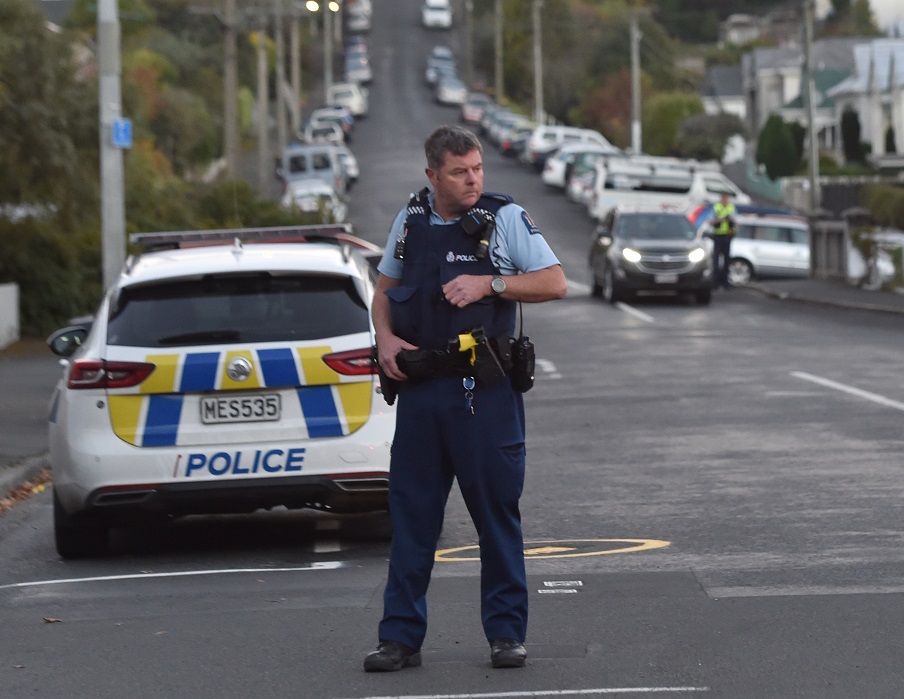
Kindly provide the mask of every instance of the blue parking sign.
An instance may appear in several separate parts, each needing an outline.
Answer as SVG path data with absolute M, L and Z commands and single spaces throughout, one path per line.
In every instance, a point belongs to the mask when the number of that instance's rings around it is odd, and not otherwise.
M 130 119 L 122 118 L 116 118 L 112 124 L 112 143 L 115 147 L 124 148 L 132 148 L 132 124 Z

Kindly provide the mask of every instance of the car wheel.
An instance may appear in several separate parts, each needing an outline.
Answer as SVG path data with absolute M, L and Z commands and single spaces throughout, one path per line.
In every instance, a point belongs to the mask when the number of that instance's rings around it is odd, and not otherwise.
M 109 528 L 103 523 L 94 518 L 73 516 L 67 513 L 62 506 L 54 488 L 53 497 L 53 519 L 56 550 L 62 558 L 80 558 L 101 556 L 108 552 L 109 544 Z
M 611 267 L 606 269 L 604 276 L 603 295 L 608 302 L 613 304 L 622 300 L 623 293 L 616 287 L 612 270 Z
M 747 261 L 739 258 L 735 258 L 730 261 L 728 269 L 728 277 L 729 283 L 735 286 L 743 286 L 750 282 L 754 277 L 752 265 Z
M 712 296 L 712 290 L 707 288 L 708 289 L 701 289 L 696 292 L 696 300 L 698 304 L 702 305 L 706 305 L 710 304 Z

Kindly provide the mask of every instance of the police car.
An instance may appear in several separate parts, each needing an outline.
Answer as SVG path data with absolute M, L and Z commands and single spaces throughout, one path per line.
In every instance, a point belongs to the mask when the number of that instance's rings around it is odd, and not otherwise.
M 101 554 L 107 550 L 109 529 L 157 515 L 168 518 L 191 514 L 248 512 L 271 507 L 313 508 L 342 513 L 387 510 L 388 472 L 395 413 L 381 398 L 373 355 L 374 334 L 369 312 L 375 282 L 374 259 L 382 249 L 352 235 L 350 225 L 137 234 L 131 240 L 149 251 L 128 259 L 121 274 L 105 295 L 90 327 L 70 325 L 48 338 L 50 349 L 65 358 L 63 374 L 52 396 L 49 423 L 50 458 L 53 472 L 54 530 L 58 553 L 66 558 Z

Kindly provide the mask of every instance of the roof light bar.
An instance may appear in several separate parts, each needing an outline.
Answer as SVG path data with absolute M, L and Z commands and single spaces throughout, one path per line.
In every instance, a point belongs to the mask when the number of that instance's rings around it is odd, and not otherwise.
M 308 225 L 277 227 L 225 229 L 136 233 L 129 235 L 130 243 L 148 250 L 183 248 L 216 245 L 234 245 L 236 240 L 244 242 L 334 242 L 338 244 L 349 244 L 367 251 L 378 251 L 379 247 L 354 235 L 352 225 L 348 223 L 325 225 Z

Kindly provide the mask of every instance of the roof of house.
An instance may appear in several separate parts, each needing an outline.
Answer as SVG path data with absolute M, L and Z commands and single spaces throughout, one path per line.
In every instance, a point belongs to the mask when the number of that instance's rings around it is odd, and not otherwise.
M 839 70 L 816 70 L 814 73 L 814 85 L 818 97 L 817 102 L 817 108 L 826 108 L 830 109 L 834 107 L 834 100 L 827 94 L 830 89 L 850 76 L 850 72 Z M 800 109 L 805 107 L 802 95 L 799 95 L 783 106 L 788 109 Z
M 716 65 L 710 67 L 706 72 L 702 92 L 703 97 L 739 97 L 743 95 L 742 75 L 740 66 Z
M 888 91 L 892 86 L 892 77 L 896 86 L 904 86 L 904 39 L 877 39 L 861 43 L 854 47 L 855 68 L 852 75 L 829 90 L 829 96 L 854 93 L 867 93 L 871 88 L 871 80 L 875 79 L 875 85 L 880 92 Z

